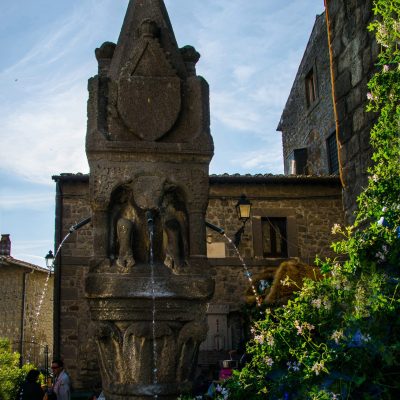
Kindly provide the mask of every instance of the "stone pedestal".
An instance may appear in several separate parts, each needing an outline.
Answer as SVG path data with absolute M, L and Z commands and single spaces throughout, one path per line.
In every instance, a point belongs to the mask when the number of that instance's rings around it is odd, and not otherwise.
M 213 281 L 200 275 L 174 275 L 163 265 L 154 265 L 154 289 L 152 285 L 151 271 L 148 265 L 138 265 L 134 274 L 88 274 L 86 285 L 93 324 L 93 330 L 98 347 L 102 377 L 103 389 L 107 399 L 148 399 L 157 394 L 159 399 L 176 399 L 178 394 L 190 390 L 195 366 L 192 361 L 196 360 L 200 343 L 205 339 L 207 332 L 205 317 L 206 304 L 214 290 Z M 153 382 L 154 349 L 156 353 L 157 384 Z M 153 304 L 154 308 L 156 347 L 153 342 Z

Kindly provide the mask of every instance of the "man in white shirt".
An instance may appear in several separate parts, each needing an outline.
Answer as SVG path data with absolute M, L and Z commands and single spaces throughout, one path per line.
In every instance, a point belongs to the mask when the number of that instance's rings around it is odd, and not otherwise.
M 70 379 L 68 375 L 64 369 L 63 361 L 59 360 L 54 360 L 51 366 L 55 379 L 54 385 L 53 386 L 53 390 L 57 396 L 57 400 L 71 400 L 70 385 Z

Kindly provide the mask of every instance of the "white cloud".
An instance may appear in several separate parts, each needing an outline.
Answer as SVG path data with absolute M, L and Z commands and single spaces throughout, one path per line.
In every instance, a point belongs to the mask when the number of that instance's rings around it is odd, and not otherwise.
M 2 148 L 2 168 L 9 170 L 33 182 L 52 184 L 51 175 L 66 171 L 87 172 L 87 165 L 84 150 L 85 126 L 86 117 L 85 112 L 86 93 L 81 87 L 77 86 L 48 98 L 38 98 L 35 103 L 29 101 L 21 105 L 3 120 L 3 131 L 6 135 Z M 6 154 L 13 155 L 7 158 Z
M 54 199 L 54 193 L 35 194 L 29 193 L 19 194 L 0 196 L 0 209 L 8 210 L 13 209 L 22 208 L 25 210 L 30 209 L 39 210 L 49 205 Z
M 239 84 L 249 80 L 251 78 L 252 78 L 257 70 L 255 66 L 247 65 L 239 65 L 235 67 L 234 66 L 233 73 L 235 78 L 238 82 Z
M 281 149 L 274 146 L 272 146 L 276 148 L 272 148 L 268 146 L 256 151 L 250 152 L 245 153 L 239 157 L 233 159 L 232 162 L 233 165 L 240 165 L 242 169 L 246 169 L 255 173 L 255 171 L 277 174 L 283 173 L 282 162 L 283 164 Z

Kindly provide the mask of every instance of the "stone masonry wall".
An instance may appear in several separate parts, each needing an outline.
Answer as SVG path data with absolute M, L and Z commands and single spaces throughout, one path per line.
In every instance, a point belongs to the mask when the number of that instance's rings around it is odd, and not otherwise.
M 332 226 L 336 223 L 343 223 L 343 213 L 342 209 L 340 184 L 336 182 L 333 186 L 312 185 L 268 184 L 240 185 L 236 184 L 216 185 L 211 184 L 209 205 L 206 220 L 216 225 L 224 228 L 227 236 L 233 238 L 236 231 L 240 228 L 241 224 L 237 217 L 235 206 L 242 192 L 252 201 L 252 218 L 247 224 L 239 248 L 240 253 L 244 256 L 245 261 L 255 278 L 262 275 L 273 277 L 275 270 L 284 259 L 278 258 L 268 258 L 255 254 L 255 244 L 257 233 L 256 225 L 258 216 L 287 216 L 290 225 L 288 234 L 289 248 L 289 256 L 297 257 L 304 262 L 312 264 L 317 254 L 323 257 L 333 255 L 329 245 L 334 239 L 331 233 Z M 225 243 L 227 258 L 209 259 L 215 276 L 216 286 L 213 302 L 229 304 L 232 309 L 236 309 L 244 302 L 245 292 L 249 286 L 241 264 L 237 257 L 234 249 L 223 236 L 207 229 L 208 241 Z
M 290 94 L 277 129 L 282 131 L 283 150 L 285 174 L 290 172 L 290 157 L 295 149 L 306 148 L 308 154 L 307 173 L 311 175 L 328 175 L 329 171 L 326 139 L 335 132 L 335 123 L 331 90 L 329 53 L 325 17 L 324 13 L 316 17 L 314 27 L 300 65 Z M 311 104 L 307 106 L 305 79 L 311 68 L 314 73 L 316 89 L 316 100 Z
M 74 390 L 90 389 L 100 382 L 96 358 L 96 347 L 91 338 L 89 309 L 85 297 L 85 282 L 89 261 L 92 256 L 92 234 L 91 223 L 74 232 L 63 245 L 61 253 L 60 299 L 60 320 L 58 331 L 60 346 L 60 356 L 64 361 L 67 369 L 71 377 Z M 61 238 L 65 236 L 71 226 L 91 215 L 89 203 L 89 185 L 85 182 L 73 181 L 62 185 L 62 195 L 59 200 L 62 204 L 61 221 L 62 225 Z
M 10 340 L 15 351 L 22 351 L 23 359 L 27 361 L 29 353 L 31 362 L 42 367 L 44 366 L 44 350 L 46 345 L 49 346 L 50 358 L 53 346 L 53 286 L 54 278 L 50 277 L 41 308 L 39 318 L 37 318 L 38 305 L 44 291 L 45 284 L 47 277 L 47 273 L 35 270 L 30 270 L 19 265 L 0 265 L 0 290 L 1 294 L 0 307 L 0 337 L 4 337 Z M 26 278 L 25 301 L 24 337 L 22 338 L 21 328 L 21 324 L 23 301 L 23 289 L 24 273 L 27 273 Z M 37 326 L 35 332 L 32 331 L 37 320 Z M 34 342 L 33 347 L 27 342 Z M 22 349 L 20 343 L 23 338 Z M 34 332 L 34 339 L 32 336 Z
M 356 198 L 367 181 L 366 169 L 371 163 L 371 151 L 369 139 L 369 133 L 373 123 L 374 114 L 365 112 L 367 97 L 367 83 L 374 70 L 374 66 L 379 50 L 373 34 L 367 31 L 367 27 L 372 17 L 372 0 L 352 0 L 344 1 L 328 0 L 328 6 L 331 34 L 331 45 L 333 56 L 333 70 L 335 78 L 335 92 L 339 126 L 339 147 L 344 183 L 344 206 L 347 217 L 351 222 L 353 213 L 356 208 Z

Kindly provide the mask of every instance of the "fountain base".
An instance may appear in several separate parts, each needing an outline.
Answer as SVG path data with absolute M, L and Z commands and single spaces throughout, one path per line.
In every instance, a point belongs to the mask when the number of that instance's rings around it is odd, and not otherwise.
M 109 273 L 90 273 L 86 281 L 86 293 L 89 303 L 93 325 L 93 332 L 98 348 L 103 387 L 107 400 L 138 399 L 154 398 L 156 394 L 158 399 L 176 399 L 178 394 L 189 391 L 195 370 L 199 346 L 207 335 L 206 306 L 214 290 L 214 283 L 212 279 L 203 275 L 174 275 L 163 265 L 155 265 L 154 288 L 152 288 L 152 278 L 148 267 L 140 265 L 135 267 L 135 272 L 127 274 Z M 155 333 L 153 329 L 153 308 L 155 304 Z M 153 360 L 156 360 L 156 373 L 153 369 Z

